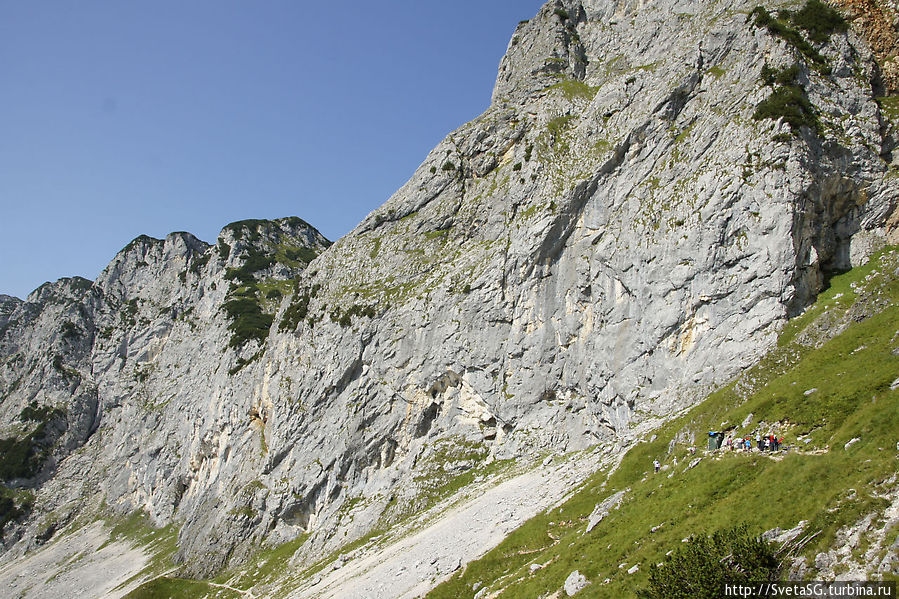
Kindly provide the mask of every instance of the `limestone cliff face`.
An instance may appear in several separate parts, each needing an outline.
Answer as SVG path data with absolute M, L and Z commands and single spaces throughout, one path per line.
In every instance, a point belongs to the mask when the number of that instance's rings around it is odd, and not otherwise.
M 138 238 L 118 255 L 97 280 L 67 279 L 39 288 L 24 301 L 0 297 L 0 409 L 8 438 L 21 438 L 40 425 L 21 414 L 30 405 L 60 408 L 35 441 L 35 466 L 6 482 L 38 487 L 33 515 L 5 529 L 9 557 L 37 544 L 75 515 L 144 509 L 159 523 L 175 522 L 182 528 L 178 543 L 189 574 L 204 574 L 243 558 L 256 546 L 310 534 L 296 561 L 320 555 L 417 505 L 421 474 L 439 440 L 480 448 L 485 459 L 582 448 L 604 438 L 629 438 L 631 427 L 650 414 L 669 414 L 749 364 L 774 341 L 778 328 L 820 291 L 826 272 L 858 263 L 883 242 L 899 197 L 899 176 L 892 156 L 897 131 L 872 96 L 872 52 L 852 30 L 833 31 L 808 54 L 756 22 L 755 2 L 555 0 L 516 29 L 501 64 L 491 106 L 483 115 L 448 135 L 393 197 L 333 246 L 300 219 L 240 222 L 225 228 L 213 247 L 181 232 L 160 240 Z M 783 117 L 755 119 L 758 107 L 782 88 L 792 95 L 804 124 Z M 352 525 L 340 507 L 355 499 Z

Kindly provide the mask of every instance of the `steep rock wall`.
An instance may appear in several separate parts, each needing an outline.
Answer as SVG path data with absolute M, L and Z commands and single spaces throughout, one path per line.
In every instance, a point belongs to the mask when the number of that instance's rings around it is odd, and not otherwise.
M 446 137 L 393 197 L 332 246 L 299 219 L 225 227 L 214 247 L 181 233 L 161 241 L 141 237 L 120 253 L 96 282 L 65 280 L 39 288 L 23 303 L 3 298 L 0 345 L 5 433 L 21 432 L 20 413 L 30 402 L 67 409 L 66 427 L 37 476 L 9 484 L 39 486 L 33 515 L 4 538 L 11 559 L 78 515 L 145 509 L 159 524 L 174 521 L 180 526 L 179 551 L 190 574 L 208 574 L 258 548 L 309 533 L 296 562 L 322 554 L 378 525 L 388 525 L 420 501 L 420 474 L 437 456 L 437 440 L 479 448 L 487 460 L 582 448 L 602 439 L 628 439 L 635 422 L 679 409 L 755 360 L 771 344 L 786 318 L 801 311 L 821 288 L 828 272 L 859 262 L 882 242 L 898 199 L 893 126 L 873 98 L 871 49 L 852 31 L 835 32 L 818 48 L 827 69 L 752 20 L 753 2 L 583 2 L 554 0 L 515 31 L 501 65 L 490 109 Z M 763 82 L 763 68 L 785 69 L 798 64 L 792 79 L 815 109 L 815 127 L 752 117 L 774 88 Z M 340 506 L 361 498 L 351 529 Z

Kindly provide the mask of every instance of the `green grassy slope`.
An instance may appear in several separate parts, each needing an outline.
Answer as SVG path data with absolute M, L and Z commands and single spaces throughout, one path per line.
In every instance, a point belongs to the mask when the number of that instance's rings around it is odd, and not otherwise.
M 899 252 L 887 249 L 862 267 L 833 278 L 829 288 L 809 310 L 786 325 L 777 346 L 759 364 L 685 414 L 667 423 L 649 440 L 632 448 L 613 473 L 598 473 L 560 507 L 533 518 L 492 551 L 428 594 L 429 599 L 474 597 L 478 590 L 501 591 L 500 597 L 538 598 L 560 590 L 567 576 L 576 568 L 593 583 L 580 595 L 594 597 L 630 597 L 647 582 L 649 565 L 659 562 L 687 536 L 746 523 L 753 532 L 792 527 L 807 519 L 806 532 L 819 534 L 802 551 L 809 558 L 833 545 L 838 529 L 888 505 L 882 493 L 896 484 L 899 431 L 899 390 L 889 389 L 899 373 L 899 317 Z M 738 436 L 771 432 L 783 437 L 790 450 L 776 454 L 705 452 L 708 430 L 727 430 Z M 623 503 L 587 534 L 587 519 L 597 503 L 623 488 L 628 490 Z M 654 458 L 669 467 L 656 475 L 652 470 Z M 896 540 L 897 531 L 887 531 L 887 546 Z M 689 455 L 691 440 L 695 440 L 696 455 Z M 688 468 L 693 459 L 702 457 L 697 466 Z

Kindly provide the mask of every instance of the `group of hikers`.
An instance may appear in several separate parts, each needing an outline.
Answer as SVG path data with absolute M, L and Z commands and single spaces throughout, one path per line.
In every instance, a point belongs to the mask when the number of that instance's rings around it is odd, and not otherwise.
M 778 437 L 774 435 L 766 435 L 756 434 L 755 441 L 758 451 L 779 451 L 783 445 L 783 437 Z M 742 449 L 748 451 L 752 451 L 752 437 L 748 436 L 735 439 L 728 436 L 725 441 L 724 446 L 729 450 L 736 451 Z
M 723 447 L 730 451 L 740 451 L 751 452 L 753 449 L 753 440 L 756 447 L 759 452 L 774 452 L 782 449 L 786 449 L 783 437 L 779 437 L 773 434 L 762 435 L 761 433 L 756 433 L 754 440 L 751 435 L 743 437 L 735 437 L 727 436 L 723 444 L 719 445 L 710 446 L 710 450 L 714 450 L 718 447 Z M 653 465 L 655 472 L 659 472 L 661 468 L 661 464 L 657 459 L 653 461 Z M 691 446 L 689 449 L 690 454 L 695 454 L 695 447 Z M 710 432 L 710 436 L 717 436 L 722 434 Z M 677 459 L 675 456 L 674 461 L 674 466 L 677 466 Z M 897 443 L 897 450 L 899 450 L 899 443 Z M 718 443 L 720 443 L 720 437 L 718 437 Z

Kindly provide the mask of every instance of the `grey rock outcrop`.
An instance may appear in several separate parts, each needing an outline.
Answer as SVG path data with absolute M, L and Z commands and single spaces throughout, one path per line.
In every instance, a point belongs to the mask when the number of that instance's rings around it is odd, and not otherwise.
M 294 558 L 301 564 L 406 515 L 427 501 L 420 472 L 471 468 L 471 462 L 583 448 L 608 438 L 630 439 L 633 426 L 648 415 L 668 415 L 754 361 L 770 346 L 787 317 L 800 311 L 820 290 L 827 272 L 859 262 L 885 242 L 899 196 L 899 178 L 891 160 L 896 130 L 871 96 L 872 54 L 853 32 L 836 32 L 820 49 L 831 67 L 825 76 L 784 42 L 746 19 L 755 3 L 658 0 L 654 3 L 554 0 L 516 30 L 500 68 L 491 106 L 483 115 L 448 135 L 393 197 L 333 246 L 301 220 L 246 221 L 225 227 L 214 246 L 180 232 L 161 240 L 140 237 L 118 254 L 95 282 L 69 278 L 40 287 L 23 302 L 2 298 L 0 311 L 0 412 L 6 435 L 22 434 L 19 415 L 30 404 L 64 409 L 66 425 L 33 476 L 9 483 L 37 487 L 35 513 L 4 536 L 8 559 L 40 542 L 73 515 L 145 509 L 157 524 L 176 522 L 185 574 L 203 575 L 246 558 L 254 549 L 310 534 Z M 793 65 L 822 126 L 793 129 L 783 120 L 754 120 L 753 113 L 771 91 L 761 80 L 762 67 Z
M 613 494 L 598 504 L 588 518 L 588 525 L 584 534 L 591 532 L 594 527 L 598 524 L 610 513 L 612 509 L 616 509 L 621 503 L 628 490 L 622 490 Z
M 589 582 L 578 570 L 574 570 L 566 579 L 563 587 L 565 592 L 566 596 L 570 597 L 574 596 L 584 589 L 589 585 Z

